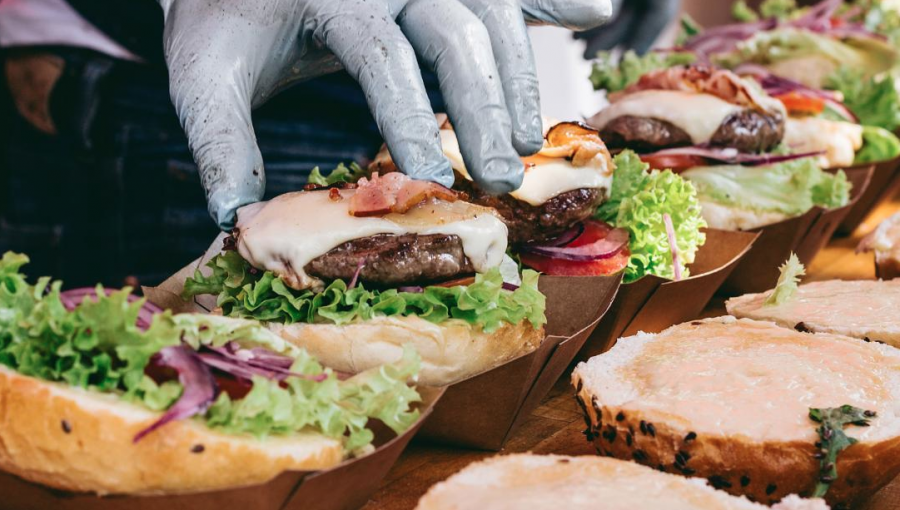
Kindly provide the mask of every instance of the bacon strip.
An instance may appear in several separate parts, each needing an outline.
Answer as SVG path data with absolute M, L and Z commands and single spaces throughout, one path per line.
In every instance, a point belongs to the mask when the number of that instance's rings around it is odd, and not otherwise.
M 761 91 L 754 88 L 745 80 L 731 71 L 700 65 L 690 66 L 678 66 L 650 72 L 642 76 L 638 81 L 620 92 L 610 95 L 610 101 L 615 102 L 618 98 L 631 93 L 646 90 L 669 90 L 709 94 L 736 105 L 763 110 L 771 110 L 774 102 Z
M 457 193 L 436 183 L 411 179 L 407 176 L 398 172 L 394 172 L 381 176 L 376 172 L 369 178 L 362 178 L 358 183 L 358 187 L 350 200 L 349 209 L 351 215 L 359 217 L 372 216 L 379 216 L 391 213 L 403 214 L 419 204 L 429 199 L 434 198 L 448 202 L 454 202 L 460 198 Z

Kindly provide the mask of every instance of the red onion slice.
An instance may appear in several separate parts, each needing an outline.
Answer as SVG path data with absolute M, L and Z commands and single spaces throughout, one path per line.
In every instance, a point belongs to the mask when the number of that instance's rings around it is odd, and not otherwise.
M 580 236 L 584 231 L 584 223 L 578 223 L 577 225 L 564 232 L 559 236 L 551 241 L 547 242 L 546 246 L 555 247 L 567 245 Z
M 823 155 L 825 151 L 820 151 L 789 154 L 751 154 L 741 153 L 733 148 L 718 148 L 703 146 L 690 146 L 662 150 L 648 154 L 642 154 L 643 157 L 674 156 L 678 155 L 699 157 L 722 163 L 750 166 L 760 166 L 784 162 L 792 160 Z
M 360 257 L 357 267 L 351 280 L 348 287 L 349 289 L 353 289 L 357 285 L 359 277 L 363 268 L 365 265 L 365 259 Z
M 154 358 L 157 364 L 174 369 L 178 374 L 178 378 L 183 388 L 183 392 L 179 400 L 166 411 L 160 419 L 141 431 L 132 439 L 136 443 L 157 429 L 172 421 L 185 419 L 204 413 L 215 400 L 218 393 L 218 386 L 210 370 L 195 351 L 189 347 L 183 345 L 164 347 Z
M 290 367 L 293 363 L 292 359 L 277 354 L 262 348 L 256 348 L 252 350 L 240 349 L 235 342 L 231 342 L 225 347 L 204 347 L 208 350 L 199 355 L 203 362 L 212 367 L 237 377 L 252 380 L 253 376 L 261 376 L 271 379 L 280 381 L 290 377 L 296 377 L 320 382 L 327 379 L 327 374 L 319 374 L 314 376 L 291 372 Z M 263 350 L 267 354 L 261 354 Z
M 620 252 L 629 242 L 629 233 L 622 229 L 612 229 L 606 237 L 588 245 L 573 247 L 561 247 L 525 245 L 522 250 L 535 254 L 563 260 L 580 261 L 591 261 L 609 258 Z
M 416 293 L 420 293 L 424 292 L 424 288 L 420 286 L 402 286 L 397 289 L 399 292 Z
M 72 311 L 80 305 L 85 299 L 90 298 L 96 303 L 97 291 L 95 287 L 82 287 L 64 291 L 60 293 L 60 299 L 65 308 L 69 311 Z M 162 313 L 162 309 L 153 303 L 146 301 L 139 311 L 136 323 L 137 327 L 143 330 L 148 330 L 152 322 L 153 315 Z M 129 293 L 128 302 L 133 303 L 142 299 Z M 108 296 L 119 289 L 113 289 L 103 288 L 104 292 Z

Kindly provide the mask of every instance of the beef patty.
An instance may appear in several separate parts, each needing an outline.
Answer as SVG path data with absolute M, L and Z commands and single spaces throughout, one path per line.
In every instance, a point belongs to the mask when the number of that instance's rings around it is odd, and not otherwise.
M 376 286 L 416 285 L 449 280 L 476 272 L 463 251 L 462 242 L 458 236 L 441 234 L 423 235 L 412 234 L 396 235 L 383 234 L 349 241 L 312 260 L 305 268 L 306 273 L 326 281 L 341 279 L 349 282 L 353 277 L 361 260 L 363 264 L 359 277 L 360 282 Z
M 667 148 L 692 145 L 691 137 L 682 129 L 666 121 L 646 117 L 622 116 L 610 121 L 599 133 L 609 148 L 628 148 L 641 152 L 652 151 Z M 769 114 L 749 109 L 745 109 L 731 115 L 725 119 L 709 141 L 709 145 L 735 148 L 742 152 L 764 152 L 772 149 L 781 142 L 784 135 L 784 118 L 778 114 Z
M 605 190 L 584 188 L 566 192 L 556 196 L 539 206 L 534 206 L 506 194 L 496 196 L 488 194 L 475 186 L 472 182 L 458 175 L 453 188 L 469 195 L 469 202 L 496 209 L 509 230 L 509 243 L 514 244 L 551 240 L 578 223 L 592 216 L 599 204 L 606 196 Z

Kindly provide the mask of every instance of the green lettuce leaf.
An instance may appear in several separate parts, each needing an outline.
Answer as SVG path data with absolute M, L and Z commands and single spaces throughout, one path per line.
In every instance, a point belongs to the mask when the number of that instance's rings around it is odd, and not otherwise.
M 503 290 L 500 269 L 492 269 L 486 273 L 477 275 L 474 283 L 467 286 L 442 287 L 436 286 L 426 287 L 422 293 L 400 292 L 395 289 L 381 290 L 368 290 L 362 285 L 349 289 L 343 280 L 335 280 L 322 291 L 317 293 L 311 290 L 298 291 L 290 288 L 273 273 L 256 271 L 236 251 L 228 251 L 216 256 L 207 264 L 213 271 L 207 278 L 199 271 L 185 282 L 182 296 L 187 299 L 199 294 L 214 294 L 225 315 L 288 324 L 326 322 L 342 325 L 359 320 L 368 320 L 376 316 L 417 316 L 434 323 L 440 323 L 449 319 L 458 319 L 480 327 L 487 332 L 494 332 L 506 323 L 515 324 L 527 319 L 536 329 L 545 323 L 545 297 L 537 290 L 537 274 L 529 270 L 524 271 L 522 285 L 514 291 Z
M 775 287 L 763 303 L 767 306 L 770 306 L 783 304 L 793 297 L 794 293 L 798 290 L 798 285 L 800 281 L 800 277 L 806 274 L 805 268 L 795 253 L 791 253 L 790 257 L 780 268 L 780 275 Z
M 590 79 L 595 90 L 619 91 L 636 82 L 643 75 L 651 71 L 689 64 L 695 61 L 696 57 L 693 53 L 685 52 L 651 52 L 639 57 L 634 51 L 630 50 L 617 59 L 611 52 L 603 51 L 598 53 L 597 59 L 593 64 Z
M 879 127 L 871 126 L 863 126 L 863 147 L 856 153 L 854 164 L 859 164 L 885 161 L 893 159 L 900 155 L 900 140 L 891 132 Z
M 326 187 L 342 183 L 350 183 L 358 181 L 360 177 L 365 175 L 366 171 L 355 162 L 351 162 L 348 167 L 342 163 L 340 164 L 327 175 L 323 175 L 318 166 L 313 169 L 308 178 L 308 183 Z
M 772 165 L 753 167 L 733 165 L 698 167 L 686 171 L 681 175 L 693 183 L 702 199 L 731 207 L 760 212 L 776 212 L 791 216 L 801 215 L 816 205 L 826 208 L 834 208 L 846 205 L 849 201 L 851 185 L 843 171 L 833 174 L 821 171 L 814 158 L 805 158 Z
M 667 212 L 671 217 L 675 230 L 679 255 L 685 265 L 692 263 L 699 248 L 705 241 L 705 235 L 699 230 L 707 225 L 703 219 L 696 192 L 692 184 L 670 171 L 649 171 L 649 165 L 642 162 L 634 152 L 627 150 L 617 155 L 614 160 L 616 166 L 609 199 L 598 208 L 595 217 L 629 231 L 631 258 L 624 277 L 625 282 L 632 282 L 650 274 L 670 279 L 674 278 L 674 267 L 663 217 Z
M 685 13 L 680 19 L 680 29 L 676 38 L 676 47 L 680 47 L 693 37 L 702 33 L 702 27 L 690 15 Z
M 858 118 L 861 124 L 868 126 L 874 126 L 893 131 L 900 127 L 900 95 L 897 91 L 894 77 L 887 75 L 877 78 L 871 77 L 867 78 L 862 71 L 843 66 L 829 76 L 824 86 L 842 93 L 844 103 Z
M 714 55 L 713 62 L 725 67 L 732 68 L 742 63 L 754 63 L 764 65 L 771 65 L 782 61 L 807 57 L 821 57 L 828 67 L 817 71 L 822 77 L 806 76 L 802 81 L 808 85 L 818 87 L 824 84 L 818 81 L 826 78 L 842 65 L 862 74 L 867 79 L 878 75 L 890 69 L 898 62 L 898 51 L 885 42 L 872 38 L 848 38 L 841 40 L 806 30 L 790 28 L 782 28 L 773 30 L 757 32 L 752 38 L 740 42 L 733 51 Z
M 0 261 L 0 363 L 25 375 L 97 391 L 119 395 L 123 399 L 159 412 L 170 407 L 182 394 L 182 386 L 175 380 L 158 384 L 144 373 L 151 357 L 164 347 L 183 343 L 197 349 L 202 345 L 219 346 L 238 340 L 244 348 L 262 347 L 293 357 L 292 372 L 307 375 L 327 374 L 327 378 L 321 382 L 295 377 L 288 378 L 284 387 L 265 378 L 254 379 L 252 389 L 244 398 L 232 400 L 224 392 L 205 415 L 195 418 L 228 433 L 262 436 L 309 431 L 315 431 L 342 441 L 347 452 L 364 450 L 374 437 L 367 425 L 369 419 L 378 419 L 400 434 L 419 417 L 409 405 L 420 400 L 418 393 L 406 383 L 418 373 L 421 358 L 407 347 L 401 360 L 362 373 L 343 381 L 320 365 L 305 351 L 290 344 L 256 322 L 206 315 L 161 313 L 155 316 L 148 330 L 142 331 L 134 325 L 144 300 L 129 303 L 129 289 L 106 295 L 99 286 L 96 301 L 86 300 L 72 311 L 66 310 L 60 299 L 60 283 L 42 277 L 34 286 L 28 283 L 19 270 L 29 260 L 23 255 L 6 253 Z

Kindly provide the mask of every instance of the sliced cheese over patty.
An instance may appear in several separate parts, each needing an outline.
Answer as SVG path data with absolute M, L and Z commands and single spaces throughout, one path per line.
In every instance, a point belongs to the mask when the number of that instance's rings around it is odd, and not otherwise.
M 617 118 L 625 116 L 644 117 L 668 122 L 686 132 L 694 144 L 700 144 L 708 142 L 729 115 L 742 111 L 741 107 L 709 94 L 702 94 L 691 92 L 667 90 L 644 90 L 625 95 L 602 110 L 590 120 L 590 125 L 602 131 L 608 123 Z
M 539 154 L 529 159 L 532 164 L 526 164 L 522 186 L 509 194 L 515 198 L 534 206 L 539 206 L 551 199 L 565 192 L 586 188 L 591 189 L 610 189 L 614 170 L 605 164 L 600 168 L 589 166 L 576 167 L 569 161 L 563 158 L 544 157 Z M 448 129 L 441 129 L 440 134 L 444 155 L 450 161 L 452 168 L 467 180 L 473 181 L 466 168 L 455 132 Z
M 572 378 L 582 381 L 584 390 L 605 405 L 641 412 L 663 413 L 675 424 L 682 424 L 699 434 L 742 436 L 758 441 L 815 441 L 817 434 L 808 416 L 809 408 L 830 408 L 848 404 L 877 412 L 880 417 L 867 428 L 852 426 L 849 433 L 861 441 L 876 441 L 896 435 L 900 409 L 900 351 L 891 347 L 835 335 L 801 333 L 766 322 L 724 317 L 678 325 L 655 335 L 640 333 L 636 336 L 620 339 L 613 349 L 578 366 Z
M 423 202 L 404 214 L 389 214 L 378 217 L 354 217 L 349 214 L 349 201 L 355 190 L 340 190 L 341 198 L 331 199 L 329 191 L 307 191 L 284 194 L 268 201 L 239 208 L 237 225 L 238 235 L 237 245 L 239 253 L 255 268 L 272 271 L 283 278 L 288 285 L 296 289 L 321 288 L 322 282 L 308 275 L 304 269 L 311 261 L 345 242 L 381 234 L 455 235 L 459 237 L 465 254 L 477 272 L 484 272 L 501 264 L 507 247 L 507 228 L 491 209 L 459 201 L 451 203 L 433 199 Z
M 838 334 L 879 341 L 900 347 L 900 280 L 881 281 L 871 280 L 843 281 L 839 279 L 802 284 L 790 299 L 779 305 L 765 306 L 765 300 L 771 292 L 744 295 L 728 300 L 726 306 L 729 313 L 736 316 L 772 321 L 789 328 L 795 328 L 800 322 L 804 325 L 799 328 L 811 331 Z
M 817 152 L 822 151 L 826 153 L 818 157 L 819 165 L 824 168 L 829 168 L 852 165 L 857 151 L 863 146 L 863 126 L 854 123 L 824 119 L 815 117 L 789 117 L 785 124 L 785 133 L 783 141 L 793 152 Z

